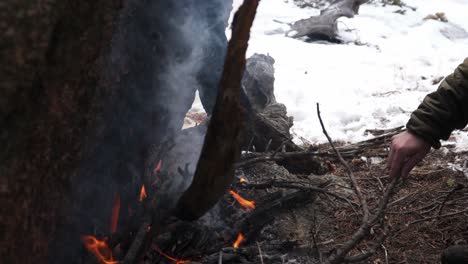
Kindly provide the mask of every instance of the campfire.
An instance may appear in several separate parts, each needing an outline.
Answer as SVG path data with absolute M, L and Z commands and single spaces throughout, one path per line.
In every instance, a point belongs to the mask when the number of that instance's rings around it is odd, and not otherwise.
M 398 177 L 379 181 L 381 192 L 376 200 L 366 197 L 350 167 L 361 163 L 355 157 L 363 151 L 359 147 L 376 144 L 383 149 L 388 138 L 402 130 L 386 131 L 375 138 L 352 147 L 335 147 L 323 124 L 318 103 L 317 114 L 324 133 L 330 145 L 311 148 L 300 147 L 293 142 L 289 133 L 292 122 L 286 115 L 286 108 L 274 100 L 273 92 L 265 92 L 263 100 L 251 99 L 262 92 L 243 91 L 240 84 L 242 79 L 255 78 L 247 70 L 244 76 L 246 50 L 250 30 L 259 0 L 246 0 L 235 16 L 232 38 L 230 42 L 216 105 L 208 121 L 187 129 L 155 147 L 154 153 L 149 154 L 144 175 L 137 177 L 119 193 L 114 194 L 108 234 L 82 234 L 82 241 L 88 252 L 90 261 L 105 264 L 162 263 L 287 263 L 285 255 L 299 263 L 311 263 L 311 259 L 317 262 L 331 264 L 361 261 L 375 253 L 388 233 L 389 227 L 385 220 L 386 208 L 400 181 Z M 357 220 L 346 235 L 338 234 L 329 215 L 338 219 L 349 212 L 349 207 Z M 183 160 L 185 151 L 195 145 L 194 134 L 204 134 L 197 163 Z M 331 174 L 337 172 L 337 164 L 342 164 L 347 181 Z M 259 55 L 255 58 L 272 67 L 274 61 L 271 57 Z M 353 158 L 350 165 L 345 159 Z M 128 208 L 128 213 L 121 209 Z

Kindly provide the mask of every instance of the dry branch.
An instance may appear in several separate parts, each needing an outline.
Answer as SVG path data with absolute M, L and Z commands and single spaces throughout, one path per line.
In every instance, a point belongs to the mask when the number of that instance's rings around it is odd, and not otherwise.
M 376 212 L 371 216 L 367 203 L 357 183 L 357 181 L 351 169 L 334 145 L 324 126 L 320 113 L 319 105 L 317 102 L 317 114 L 324 134 L 327 138 L 332 148 L 345 168 L 351 181 L 354 190 L 361 204 L 363 215 L 360 226 L 353 234 L 350 239 L 346 241 L 332 254 L 328 257 L 325 263 L 330 264 L 335 264 L 352 261 L 360 261 L 365 257 L 370 257 L 375 252 L 372 248 L 366 252 L 358 256 L 347 257 L 347 254 L 362 241 L 369 236 L 370 230 L 375 224 L 383 222 L 386 210 L 390 197 L 392 196 L 400 176 L 393 178 L 384 193 L 378 204 Z M 385 228 L 384 232 L 377 240 L 378 243 L 382 243 L 387 233 Z
M 240 105 L 240 94 L 241 80 L 245 65 L 245 57 L 250 31 L 256 12 L 259 0 L 246 0 L 236 13 L 233 25 L 233 34 L 229 44 L 217 99 L 213 114 L 209 126 L 201 154 L 193 180 L 190 186 L 182 195 L 174 211 L 179 218 L 185 220 L 194 220 L 201 216 L 214 205 L 225 192 L 231 183 L 234 173 L 234 164 L 240 156 L 242 121 Z M 167 227 L 169 214 L 164 210 L 160 198 L 150 202 L 146 208 L 144 220 L 140 226 L 132 243 L 122 263 L 127 264 L 135 263 L 149 245 L 156 232 L 160 232 Z M 146 231 L 150 225 L 150 232 Z M 211 192 L 206 192 L 207 188 Z
M 245 57 L 251 28 L 256 12 L 260 0 L 245 0 L 235 15 L 233 24 L 232 37 L 229 44 L 217 99 L 200 157 L 192 183 L 179 200 L 176 209 L 176 215 L 180 218 L 186 220 L 194 220 L 199 218 L 213 206 L 226 191 L 233 179 L 235 168 L 234 164 L 240 156 L 242 121 L 240 102 L 241 81 L 245 67 Z
M 361 204 L 363 213 L 363 222 L 368 222 L 369 216 L 369 210 L 366 199 L 364 197 L 360 188 L 358 184 L 355 176 L 347 162 L 344 160 L 340 153 L 336 148 L 333 143 L 324 126 L 322 118 L 321 118 L 319 105 L 317 102 L 317 113 L 322 129 L 322 130 L 333 150 L 337 156 L 342 165 L 346 168 L 347 173 L 350 180 L 353 188 Z
M 245 183 L 241 184 L 241 187 L 259 190 L 260 189 L 276 188 L 293 189 L 307 191 L 316 192 L 321 194 L 328 195 L 352 205 L 356 205 L 357 204 L 349 199 L 338 194 L 327 190 L 323 188 L 331 182 L 327 181 L 315 186 L 307 183 L 295 182 L 279 181 L 273 180 L 265 183 Z
M 413 221 L 407 224 L 408 226 L 410 225 L 414 225 L 414 224 L 426 221 L 437 219 L 445 218 L 462 214 L 468 213 L 468 209 L 463 210 L 459 211 L 458 211 L 441 215 L 431 216 L 433 217 L 428 217 Z

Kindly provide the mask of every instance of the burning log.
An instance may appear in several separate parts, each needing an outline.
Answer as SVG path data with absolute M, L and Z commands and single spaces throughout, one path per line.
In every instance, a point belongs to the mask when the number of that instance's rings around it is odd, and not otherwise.
M 102 241 L 93 236 L 83 236 L 82 239 L 83 243 L 84 243 L 86 248 L 95 255 L 102 264 L 118 264 L 118 261 L 113 261 L 112 251 L 108 246 L 106 242 L 107 241 Z
M 152 244 L 151 247 L 153 249 L 157 252 L 162 256 L 170 260 L 176 264 L 180 264 L 192 262 L 190 260 L 186 260 L 174 258 L 175 257 L 170 256 L 162 251 L 159 247 L 154 244 Z
M 249 37 L 259 0 L 246 0 L 234 17 L 232 36 L 229 44 L 217 99 L 195 174 L 192 183 L 179 200 L 176 209 L 176 215 L 182 220 L 193 220 L 197 219 L 207 212 L 220 198 L 226 192 L 234 177 L 235 163 L 240 157 L 240 147 L 242 140 L 241 132 L 242 128 L 242 118 L 240 104 L 241 82 L 245 66 L 245 58 Z

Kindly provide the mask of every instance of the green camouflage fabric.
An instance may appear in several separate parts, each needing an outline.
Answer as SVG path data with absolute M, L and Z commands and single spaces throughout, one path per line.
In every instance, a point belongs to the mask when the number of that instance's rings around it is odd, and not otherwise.
M 440 140 L 447 140 L 454 129 L 463 129 L 468 124 L 468 57 L 451 75 L 447 76 L 436 91 L 426 96 L 418 108 L 412 113 L 411 117 L 406 126 L 408 131 L 424 139 L 432 145 L 436 149 L 441 147 Z

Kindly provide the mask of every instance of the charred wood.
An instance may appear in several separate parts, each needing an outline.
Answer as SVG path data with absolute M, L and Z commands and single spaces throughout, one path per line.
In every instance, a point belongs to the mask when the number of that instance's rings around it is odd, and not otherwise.
M 245 1 L 234 17 L 232 36 L 229 44 L 217 99 L 195 174 L 191 185 L 180 198 L 176 207 L 176 214 L 179 218 L 187 220 L 195 220 L 207 212 L 220 198 L 224 194 L 231 183 L 234 175 L 234 163 L 240 158 L 240 152 L 242 124 L 242 118 L 240 104 L 240 94 L 242 77 L 245 67 L 245 57 L 251 28 L 259 0 Z M 206 192 L 207 188 L 211 192 Z

